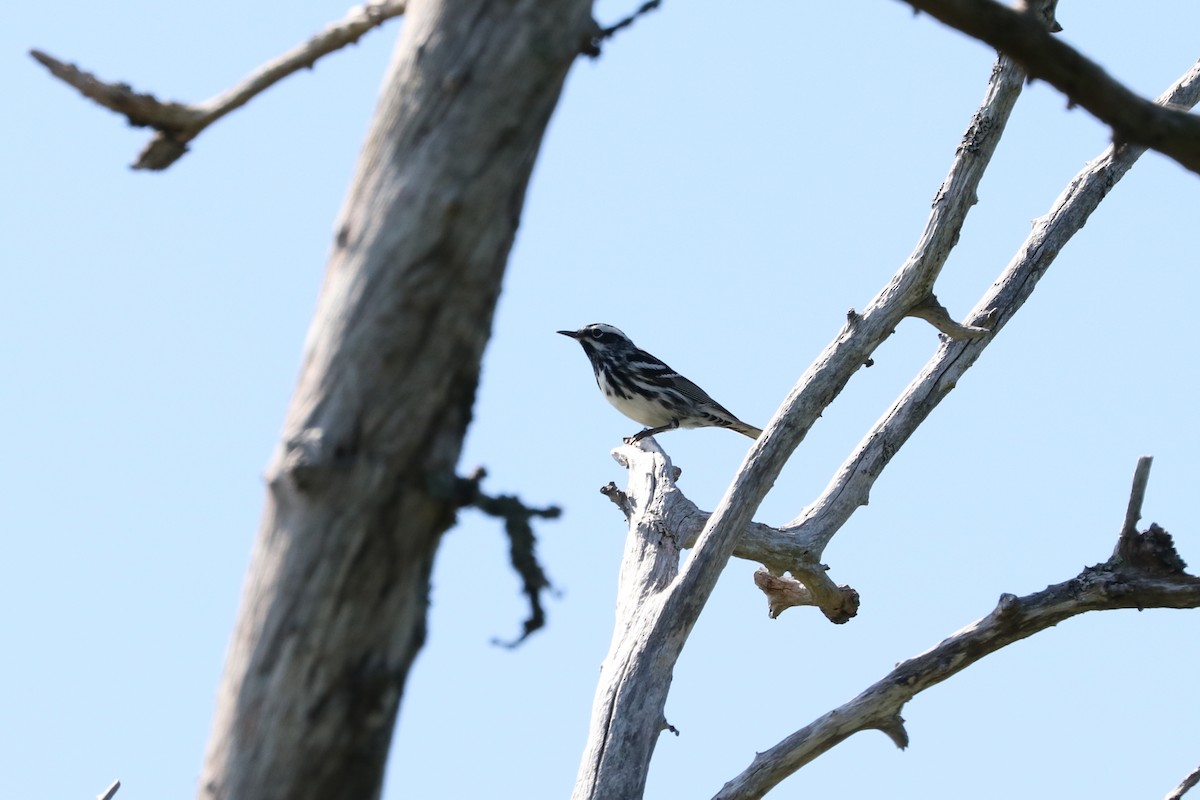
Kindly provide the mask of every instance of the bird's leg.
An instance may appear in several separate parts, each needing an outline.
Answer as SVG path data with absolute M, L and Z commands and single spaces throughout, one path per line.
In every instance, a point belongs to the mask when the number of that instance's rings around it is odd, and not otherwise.
M 634 444 L 647 437 L 663 432 L 679 428 L 679 419 L 673 419 L 670 423 L 665 425 L 653 428 L 647 428 L 631 437 L 624 437 L 623 441 L 627 444 Z

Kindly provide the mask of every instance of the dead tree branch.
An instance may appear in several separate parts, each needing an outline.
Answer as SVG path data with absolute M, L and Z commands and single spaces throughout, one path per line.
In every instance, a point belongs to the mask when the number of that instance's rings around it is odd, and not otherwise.
M 914 309 L 926 304 L 938 277 L 960 235 L 965 218 L 976 201 L 979 183 L 1000 139 L 1025 80 L 1025 73 L 1011 60 L 1002 56 L 994 67 L 983 102 L 974 115 L 956 153 L 949 172 L 935 196 L 927 225 L 908 259 L 861 313 L 849 314 L 846 325 L 800 378 L 746 458 L 721 507 L 708 522 L 704 532 L 723 540 L 746 527 L 751 516 L 797 446 L 856 371 L 868 362 L 874 351 Z M 703 546 L 703 533 L 696 548 Z
M 1081 106 L 1112 129 L 1114 143 L 1131 143 L 1157 150 L 1194 172 L 1200 173 L 1200 118 L 1141 97 L 1107 74 L 1103 68 L 1051 34 L 1036 14 L 1011 8 L 993 0 L 903 0 L 917 10 L 925 12 L 949 26 L 990 45 L 1020 63 L 1030 77 L 1044 80 L 1062 92 L 1071 104 Z
M 990 320 L 983 320 L 984 325 L 977 326 L 960 324 L 952 318 L 946 308 L 940 303 L 935 295 L 931 293 L 908 311 L 908 317 L 923 319 L 931 324 L 941 333 L 953 340 L 980 338 L 988 333 L 989 329 L 985 324 Z
M 790 526 L 791 541 L 769 527 L 753 525 L 750 518 L 789 457 L 826 407 L 904 317 L 928 304 L 936 281 L 975 197 L 978 184 L 1026 76 L 1010 58 L 1000 57 L 984 102 L 963 140 L 947 178 L 936 197 L 927 227 L 912 255 L 861 314 L 851 313 L 844 328 L 802 377 L 750 451 L 717 511 L 707 518 L 688 504 L 670 478 L 669 463 L 651 440 L 614 452 L 629 467 L 628 512 L 631 533 L 622 565 L 618 623 L 594 701 L 589 739 L 573 797 L 639 796 L 658 731 L 664 723 L 663 708 L 673 668 L 687 636 L 728 558 L 756 532 L 771 574 L 799 569 L 806 580 L 792 595 L 811 603 L 824 571 L 817 560 L 831 536 L 857 506 L 866 501 L 865 493 L 903 441 L 867 440 L 863 446 L 878 460 L 863 472 L 842 473 L 834 480 L 864 491 L 842 506 L 839 492 L 827 493 Z M 1011 280 L 991 290 L 961 328 L 971 332 L 942 342 L 937 359 L 956 349 L 960 364 L 942 365 L 933 387 L 939 400 L 1007 320 L 1031 293 L 1041 273 L 1077 228 L 1064 224 L 1031 242 L 1039 252 L 1019 252 L 1013 265 L 1038 265 L 1040 271 L 1019 276 L 1006 271 Z M 1141 148 L 1122 144 L 1115 159 L 1094 177 L 1109 189 L 1139 155 Z M 912 418 L 905 439 L 935 404 L 927 397 L 898 400 L 896 406 Z M 678 549 L 688 545 L 697 526 L 694 552 L 677 572 Z M 1076 180 L 1063 195 L 1087 194 L 1092 180 Z M 894 719 L 878 719 L 875 724 L 899 737 L 903 730 Z M 828 528 L 808 521 L 827 512 Z M 1075 210 L 1091 211 L 1082 200 Z M 1182 83 L 1192 85 L 1191 74 Z
M 976 190 L 1023 85 L 1025 74 L 1009 60 L 1002 57 L 993 72 L 984 101 L 972 121 L 947 176 L 934 201 L 930 220 L 915 252 L 861 313 L 850 314 L 846 325 L 803 375 L 751 449 L 718 509 L 705 521 L 689 560 L 678 570 L 678 550 L 685 540 L 675 523 L 696 515 L 676 516 L 684 505 L 670 500 L 678 491 L 670 477 L 669 462 L 650 438 L 636 447 L 619 448 L 615 455 L 629 466 L 629 537 L 621 571 L 618 622 L 594 700 L 588 739 L 573 798 L 640 797 L 657 736 L 663 725 L 665 700 L 673 669 L 689 633 L 758 506 L 791 455 L 824 410 L 908 313 L 928 297 L 976 197 Z M 813 580 L 810 591 L 828 581 L 816 560 L 820 551 L 809 551 L 807 562 L 783 562 L 785 568 Z M 829 580 L 826 590 L 842 599 L 842 591 Z
M 154 128 L 157 132 L 132 165 L 133 169 L 164 170 L 183 156 L 190 142 L 212 123 L 241 106 L 282 79 L 302 69 L 310 68 L 322 57 L 357 41 L 370 30 L 405 12 L 406 0 L 381 0 L 352 8 L 344 18 L 330 25 L 309 40 L 261 66 L 232 88 L 205 101 L 193 104 L 159 100 L 151 94 L 135 92 L 127 83 L 103 81 L 92 74 L 35 49 L 29 54 L 57 77 L 100 105 L 125 116 L 131 125 Z
M 556 519 L 561 515 L 561 509 L 556 506 L 537 508 L 526 505 L 517 497 L 510 495 L 489 496 L 482 491 L 481 483 L 488 473 L 480 466 L 469 477 L 456 479 L 457 506 L 462 507 L 473 507 L 490 516 L 503 519 L 510 546 L 510 563 L 521 579 L 523 590 L 529 602 L 530 614 L 524 623 L 521 635 L 515 639 L 507 641 L 496 639 L 492 643 L 513 649 L 545 624 L 545 613 L 541 603 L 541 592 L 554 588 L 536 556 L 536 538 L 530 521 L 535 518 Z
M 1121 533 L 1122 537 L 1130 537 L 1136 534 L 1136 526 L 1141 517 L 1144 500 L 1153 458 L 1149 456 L 1144 456 L 1139 459 L 1135 472 L 1133 484 Z
M 1004 326 L 1022 306 L 1069 239 L 1082 228 L 1093 211 L 1145 151 L 1144 147 L 1124 145 L 1110 147 L 1072 179 L 1046 215 L 1039 219 L 1016 255 L 968 317 L 969 326 L 990 325 L 987 336 L 942 342 L 936 353 L 844 462 L 819 498 L 781 531 L 794 537 L 795 556 L 819 558 L 827 544 L 858 507 L 866 505 L 873 484 L 902 446 L 947 395 Z M 1161 103 L 1190 108 L 1200 101 L 1200 61 L 1157 100 Z M 773 538 L 769 552 L 781 555 L 788 550 L 784 542 Z
M 660 7 L 662 0 L 646 0 L 632 13 L 612 24 L 598 29 L 583 48 L 582 53 L 592 58 L 600 57 L 602 43 L 613 36 L 618 32 L 632 25 L 642 16 Z
M 1165 796 L 1164 800 L 1181 800 L 1186 793 L 1200 783 L 1200 767 L 1197 767 L 1174 789 Z
M 749 767 L 729 782 L 714 796 L 714 800 L 750 800 L 763 797 L 770 789 L 808 763 L 857 732 L 872 729 L 882 730 L 902 749 L 909 743 L 901 713 L 904 705 L 918 693 L 941 682 L 1001 648 L 1086 612 L 1099 610 L 1164 608 L 1187 609 L 1200 607 L 1200 579 L 1186 573 L 1169 534 L 1153 523 L 1146 532 L 1132 534 L 1144 558 L 1135 564 L 1115 554 L 1108 561 L 1083 570 L 1077 577 L 1023 597 L 1004 593 L 993 613 L 971 624 L 924 653 L 907 660 L 849 702 L 828 713 L 756 756 Z M 1139 481 L 1135 479 L 1133 495 L 1139 493 Z M 1139 478 L 1144 469 L 1139 461 Z

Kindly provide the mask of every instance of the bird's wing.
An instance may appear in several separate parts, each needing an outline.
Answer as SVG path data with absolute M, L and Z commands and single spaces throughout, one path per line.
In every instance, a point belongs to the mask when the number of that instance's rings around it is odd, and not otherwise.
M 730 413 L 714 400 L 700 387 L 685 377 L 673 372 L 669 377 L 664 378 L 664 382 L 699 405 L 707 405 L 715 408 L 727 414 Z
M 645 351 L 638 349 L 629 367 L 666 388 L 675 390 L 698 405 L 708 405 L 727 414 L 730 414 L 699 386 L 677 372 L 664 362 Z

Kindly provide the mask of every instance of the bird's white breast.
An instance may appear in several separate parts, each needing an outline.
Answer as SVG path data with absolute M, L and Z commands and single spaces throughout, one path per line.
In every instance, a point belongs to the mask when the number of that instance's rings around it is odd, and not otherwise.
M 662 405 L 654 402 L 636 392 L 625 392 L 633 396 L 627 397 L 621 396 L 609 382 L 602 370 L 596 377 L 599 385 L 608 401 L 619 411 L 626 416 L 648 427 L 656 427 L 670 424 L 675 417 L 669 410 Z

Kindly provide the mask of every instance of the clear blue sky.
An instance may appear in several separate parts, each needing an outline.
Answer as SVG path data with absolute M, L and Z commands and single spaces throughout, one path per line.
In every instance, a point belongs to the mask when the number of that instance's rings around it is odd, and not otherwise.
M 170 99 L 201 100 L 344 13 L 344 3 L 67 3 L 14 5 L 0 32 L 0 78 L 10 111 L 0 150 L 5 178 L 0 410 L 6 423 L 0 502 L 5 578 L 0 584 L 0 771 L 11 798 L 90 798 L 119 776 L 124 800 L 192 797 L 225 651 L 263 501 L 262 471 L 282 422 L 339 209 L 401 20 L 288 81 L 206 132 L 167 174 L 127 170 L 147 136 L 54 82 L 24 53 L 33 46 Z M 561 520 L 538 524 L 542 561 L 561 593 L 548 602 L 549 626 L 512 653 L 488 643 L 517 633 L 525 611 L 499 525 L 468 511 L 446 538 L 435 571 L 429 639 L 408 683 L 384 797 L 564 798 L 577 770 L 598 667 L 609 643 L 623 518 L 596 489 L 625 477 L 608 451 L 636 427 L 601 400 L 580 349 L 553 331 L 609 321 L 696 381 L 741 417 L 761 426 L 852 307 L 861 308 L 908 255 L 989 74 L 993 53 L 892 1 L 845 3 L 750 2 L 670 2 L 573 70 L 538 163 L 500 305 L 462 466 L 489 468 L 487 489 L 566 509 Z M 708 797 L 763 749 L 992 608 L 1001 592 L 1027 593 L 1072 576 L 1111 552 L 1137 456 L 1155 455 L 1145 515 L 1174 533 L 1184 558 L 1200 563 L 1195 326 L 1188 299 L 1200 292 L 1194 233 L 1200 180 L 1160 156 L 1146 155 L 1063 253 L 1026 307 L 889 467 L 870 500 L 826 551 L 833 578 L 862 592 L 860 617 L 838 628 L 806 609 L 770 621 L 747 562 L 731 563 L 680 661 L 666 715 L 682 734 L 659 742 L 648 798 Z M 860 734 L 787 781 L 772 797 L 1160 797 L 1198 763 L 1200 614 L 1131 611 L 1088 615 L 1011 648 L 919 697 L 904 710 L 913 744 L 902 754 L 881 734 Z M 974 305 L 1072 175 L 1105 147 L 1107 130 L 1038 83 L 1027 91 L 936 292 L 957 316 Z M 799 450 L 757 517 L 777 524 L 797 515 L 937 346 L 929 326 L 909 320 L 858 375 Z M 1141 5 L 1063 2 L 1064 35 L 1137 91 L 1155 96 L 1199 57 L 1200 6 L 1186 0 Z M 749 444 L 730 432 L 703 429 L 658 438 L 684 472 L 681 487 L 703 507 L 713 507 Z M 609 22 L 637 5 L 603 2 L 597 13 Z

